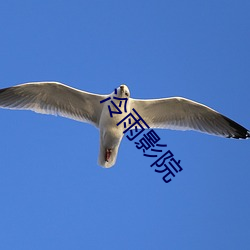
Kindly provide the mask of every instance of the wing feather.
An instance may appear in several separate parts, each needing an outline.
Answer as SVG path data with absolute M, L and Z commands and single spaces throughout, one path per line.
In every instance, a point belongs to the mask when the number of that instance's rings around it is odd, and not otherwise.
M 250 137 L 250 133 L 248 130 L 232 120 L 212 109 L 204 105 L 194 101 L 180 97 L 175 97 L 169 98 L 147 100 L 131 99 L 131 106 L 135 109 L 151 128 L 164 128 L 178 130 L 194 130 L 206 133 L 225 137 L 240 138 L 244 139 Z
M 100 101 L 106 98 L 108 96 L 95 94 L 78 90 L 57 82 L 33 82 L 15 86 L 10 88 L 0 89 L 0 107 L 3 108 L 23 110 L 31 110 L 40 113 L 45 114 L 58 115 L 79 121 L 92 123 L 93 125 L 98 126 L 102 108 Z

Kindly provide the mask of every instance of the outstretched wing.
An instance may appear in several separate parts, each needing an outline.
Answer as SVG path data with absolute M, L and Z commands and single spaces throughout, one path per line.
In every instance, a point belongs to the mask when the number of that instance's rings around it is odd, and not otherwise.
M 90 93 L 75 89 L 57 82 L 34 82 L 19 85 L 3 89 L 0 89 L 0 108 L 27 110 L 31 110 L 40 113 L 45 114 L 58 115 L 79 121 L 91 123 L 98 127 L 100 117 L 102 109 L 100 102 L 108 96 Z
M 202 104 L 184 98 L 178 97 L 168 98 L 147 100 L 131 99 L 131 107 L 135 108 L 135 109 L 151 128 L 162 128 L 178 130 L 194 130 L 206 133 L 231 138 L 244 138 L 250 137 L 250 133 L 248 130 L 232 120 L 226 117 L 214 110 Z

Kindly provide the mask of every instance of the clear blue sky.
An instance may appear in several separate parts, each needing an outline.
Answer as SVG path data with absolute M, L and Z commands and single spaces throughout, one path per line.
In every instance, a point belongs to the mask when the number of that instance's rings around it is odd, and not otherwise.
M 0 110 L 1 131 L 0 152 L 0 250 L 98 249 L 249 249 L 250 241 L 250 165 L 249 161 L 250 141 L 226 139 L 195 132 L 157 130 L 158 134 L 181 162 L 183 169 L 168 185 L 163 182 L 162 175 L 154 172 L 150 165 L 150 160 L 137 151 L 133 144 L 124 138 L 120 148 L 117 164 L 112 169 L 103 169 L 97 165 L 99 142 L 98 130 L 92 126 L 63 118 L 43 115 L 25 111 Z M 77 88 L 96 93 L 107 94 L 122 83 L 128 84 L 133 98 L 156 98 L 174 96 L 182 96 L 206 104 L 250 129 L 249 99 L 250 37 L 250 1 L 222 1 L 108 1 L 20 1 L 14 0 L 0 2 L 0 88 L 32 81 L 59 81 Z

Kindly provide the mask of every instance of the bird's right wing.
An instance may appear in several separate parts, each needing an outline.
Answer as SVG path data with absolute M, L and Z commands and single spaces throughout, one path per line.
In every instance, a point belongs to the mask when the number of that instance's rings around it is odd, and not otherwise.
M 100 117 L 102 109 L 100 101 L 106 98 L 106 95 L 100 95 L 82 91 L 57 82 L 33 82 L 19 85 L 3 89 L 0 89 L 0 108 L 27 110 L 31 110 L 40 113 L 45 114 L 58 115 L 79 121 L 91 123 L 98 127 Z

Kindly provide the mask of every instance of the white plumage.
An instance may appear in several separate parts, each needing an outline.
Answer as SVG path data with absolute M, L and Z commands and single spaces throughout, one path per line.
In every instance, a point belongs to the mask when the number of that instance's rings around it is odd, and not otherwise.
M 228 138 L 240 138 L 245 139 L 250 137 L 250 132 L 245 128 L 214 110 L 202 104 L 180 97 L 146 100 L 136 99 L 130 98 L 130 93 L 127 85 L 122 85 L 118 88 L 116 93 L 112 93 L 109 95 L 100 95 L 78 90 L 57 82 L 36 82 L 23 84 L 8 88 L 0 89 L 0 108 L 32 110 L 38 113 L 47 114 L 58 115 L 79 121 L 90 123 L 100 129 L 100 149 L 99 153 L 98 164 L 104 167 L 109 168 L 115 164 L 119 146 L 123 136 L 123 128 L 115 125 L 134 108 L 146 122 L 150 128 L 157 128 L 181 130 L 194 130 Z M 119 98 L 128 98 L 127 105 L 127 113 L 121 115 L 116 113 L 111 119 L 109 112 L 107 102 L 99 103 L 103 100 L 109 97 L 113 98 L 115 94 Z M 118 106 L 119 101 L 112 99 Z

